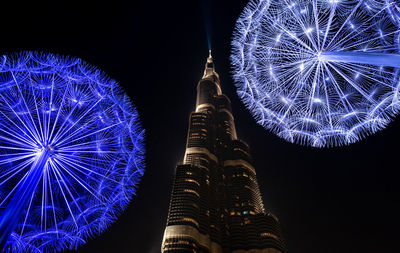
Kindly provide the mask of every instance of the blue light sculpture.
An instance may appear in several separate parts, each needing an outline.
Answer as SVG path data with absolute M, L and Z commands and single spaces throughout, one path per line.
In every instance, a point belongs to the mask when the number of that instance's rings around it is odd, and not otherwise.
M 130 201 L 144 172 L 143 160 L 144 156 L 144 132 L 140 126 L 138 114 L 128 97 L 116 82 L 97 69 L 78 59 L 39 53 L 26 52 L 18 54 L 0 56 L 0 243 L 5 252 L 51 252 L 77 248 L 89 238 L 100 233 L 110 225 L 124 209 Z
M 399 111 L 400 85 L 399 75 L 400 67 L 400 10 L 398 1 L 391 0 L 255 0 L 249 3 L 238 20 L 232 44 L 231 60 L 234 70 L 233 74 L 240 97 L 260 124 L 288 141 L 318 147 L 338 146 L 355 142 L 367 135 L 384 128 Z

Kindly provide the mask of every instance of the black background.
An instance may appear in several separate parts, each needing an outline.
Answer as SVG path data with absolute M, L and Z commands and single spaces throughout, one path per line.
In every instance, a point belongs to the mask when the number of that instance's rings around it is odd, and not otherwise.
M 117 222 L 104 233 L 79 248 L 77 252 L 116 252 L 159 253 L 167 215 L 174 168 L 183 157 L 189 113 L 194 109 L 196 84 L 202 74 L 207 53 L 206 23 L 210 23 L 214 59 L 221 78 L 223 92 L 231 98 L 239 136 L 251 145 L 259 182 L 265 206 L 280 218 L 289 251 L 295 253 L 400 252 L 399 240 L 400 214 L 399 193 L 399 163 L 400 119 L 396 120 L 385 130 L 347 147 L 328 149 L 315 149 L 288 143 L 257 125 L 236 95 L 230 75 L 231 70 L 229 60 L 230 42 L 235 21 L 248 0 L 179 0 L 169 1 L 153 0 L 116 2 L 89 2 L 79 1 L 29 2 L 16 2 L 9 6 L 1 4 L 0 53 L 24 50 L 35 50 L 79 57 L 103 70 L 120 83 L 132 98 L 140 113 L 147 135 L 147 161 L 146 172 L 134 200 Z

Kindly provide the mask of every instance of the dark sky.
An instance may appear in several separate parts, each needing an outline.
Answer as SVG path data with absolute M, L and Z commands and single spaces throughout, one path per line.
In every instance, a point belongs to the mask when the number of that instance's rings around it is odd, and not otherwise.
M 79 57 L 103 70 L 123 86 L 136 104 L 147 132 L 147 161 L 146 172 L 134 200 L 117 222 L 101 235 L 80 248 L 77 252 L 114 252 L 159 253 L 168 210 L 174 167 L 183 157 L 189 114 L 194 108 L 196 84 L 201 76 L 207 54 L 207 40 L 205 24 L 209 24 L 217 70 L 220 74 L 223 92 L 231 98 L 239 137 L 248 142 L 251 146 L 265 207 L 275 213 L 280 219 L 289 251 L 295 253 L 374 253 L 378 252 L 399 253 L 400 201 L 399 166 L 400 118 L 393 122 L 387 129 L 356 144 L 344 148 L 324 149 L 309 148 L 288 143 L 257 125 L 238 98 L 230 74 L 229 51 L 234 23 L 248 0 L 159 0 L 94 2 L 82 1 L 55 1 L 51 4 L 33 0 L 27 5 L 19 1 L 11 6 L 1 5 L 0 53 L 24 50 L 37 50 Z

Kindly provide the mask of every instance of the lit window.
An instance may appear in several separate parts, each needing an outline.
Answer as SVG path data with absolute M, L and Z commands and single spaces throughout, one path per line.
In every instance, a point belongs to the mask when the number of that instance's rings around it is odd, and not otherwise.
M 197 221 L 191 218 L 187 218 L 185 217 L 181 220 L 188 222 L 190 222 L 194 224 L 198 227 L 199 225 Z
M 201 185 L 196 181 L 192 179 L 185 179 L 186 182 L 190 182 L 195 184 L 199 186 Z
M 184 189 L 184 192 L 195 194 L 196 196 L 200 197 L 199 193 L 196 192 L 196 191 L 189 189 Z
M 273 238 L 277 240 L 279 240 L 279 238 L 275 235 L 271 233 L 265 232 L 263 233 L 261 233 L 260 236 L 263 237 L 269 237 Z
M 187 241 L 180 240 L 176 243 L 180 244 L 184 244 L 188 245 L 191 244 Z

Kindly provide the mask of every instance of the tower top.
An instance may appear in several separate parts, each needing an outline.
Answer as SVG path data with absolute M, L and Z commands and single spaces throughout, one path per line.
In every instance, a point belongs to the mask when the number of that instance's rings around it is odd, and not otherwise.
M 212 51 L 210 49 L 209 51 L 209 55 L 207 59 L 207 62 L 205 66 L 205 70 L 204 72 L 203 79 L 206 78 L 213 76 L 217 77 L 217 79 L 219 79 L 219 75 L 216 73 L 215 69 L 212 55 Z

